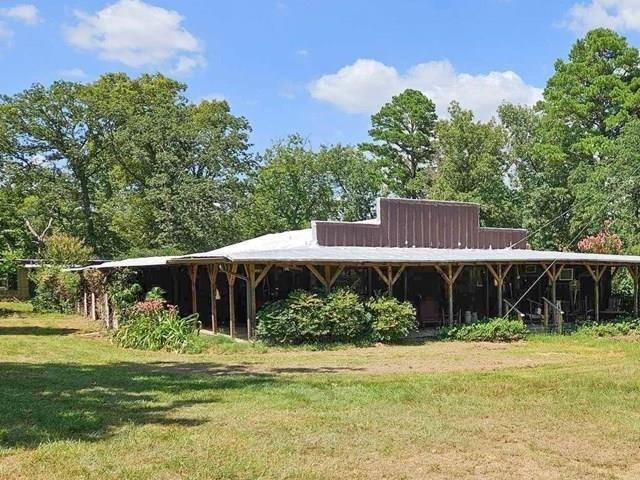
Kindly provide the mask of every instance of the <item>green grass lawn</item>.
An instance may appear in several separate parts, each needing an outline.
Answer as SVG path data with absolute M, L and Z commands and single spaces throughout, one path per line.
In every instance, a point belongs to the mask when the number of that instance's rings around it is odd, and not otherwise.
M 305 349 L 270 349 L 249 344 L 231 347 L 221 339 L 212 340 L 209 352 L 195 356 L 118 349 L 86 319 L 72 316 L 33 314 L 26 308 L 0 302 L 0 478 L 15 479 L 63 478 L 192 479 L 231 478 L 430 478 L 558 478 L 640 478 L 640 343 L 624 339 L 593 339 L 573 337 L 537 337 L 515 344 L 469 344 L 445 342 L 316 351 Z

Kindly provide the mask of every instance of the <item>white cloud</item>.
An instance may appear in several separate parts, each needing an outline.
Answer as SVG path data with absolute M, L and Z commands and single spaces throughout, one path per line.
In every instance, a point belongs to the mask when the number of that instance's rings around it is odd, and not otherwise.
M 205 58 L 201 55 L 196 55 L 194 56 L 181 56 L 177 59 L 176 64 L 172 71 L 178 75 L 188 75 L 198 68 L 202 68 L 206 66 L 206 62 Z
M 477 75 L 457 73 L 449 61 L 433 61 L 415 65 L 402 75 L 395 68 L 372 59 L 358 59 L 357 61 L 340 69 L 335 73 L 325 75 L 309 84 L 308 88 L 313 98 L 331 103 L 350 113 L 372 113 L 376 111 L 393 96 L 408 88 L 420 90 L 435 102 L 439 116 L 445 116 L 447 107 L 452 100 L 458 100 L 463 107 L 473 110 L 479 119 L 489 119 L 501 103 L 506 101 L 521 104 L 534 104 L 541 96 L 542 90 L 527 84 L 513 71 L 493 72 Z
M 640 1 L 636 0 L 590 0 L 589 2 L 583 3 L 575 3 L 570 9 L 568 13 L 567 18 L 563 25 L 575 32 L 581 34 L 593 28 L 600 27 L 623 30 L 631 30 L 640 31 Z
M 77 25 L 64 29 L 67 42 L 79 48 L 98 52 L 100 57 L 107 60 L 120 62 L 131 67 L 162 67 L 171 64 L 171 68 L 176 72 L 187 73 L 194 68 L 201 67 L 205 63 L 201 53 L 203 49 L 198 39 L 182 26 L 183 18 L 178 12 L 151 5 L 140 0 L 120 0 L 91 15 L 80 11 L 73 12 L 78 20 Z
M 60 74 L 62 78 L 73 79 L 81 79 L 86 77 L 87 75 L 85 71 L 80 68 L 69 68 L 71 69 L 66 69 L 61 71 Z
M 12 7 L 0 8 L 0 16 L 20 21 L 28 25 L 35 25 L 41 21 L 37 7 L 31 4 L 18 4 Z
M 296 55 L 305 57 L 309 55 L 309 51 L 306 49 L 299 49 L 296 51 Z
M 13 35 L 13 31 L 4 23 L 0 21 L 0 41 L 3 42 L 9 42 Z

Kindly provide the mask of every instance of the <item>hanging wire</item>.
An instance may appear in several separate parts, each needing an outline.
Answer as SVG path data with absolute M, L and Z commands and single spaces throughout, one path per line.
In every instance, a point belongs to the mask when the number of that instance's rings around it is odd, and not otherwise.
M 508 311 L 504 314 L 502 318 L 507 318 L 508 316 L 543 277 L 548 272 L 551 267 L 557 263 L 557 259 L 554 259 L 541 274 L 516 302 L 512 304 Z M 600 215 L 607 206 L 610 201 L 618 194 L 618 190 L 615 190 L 609 197 L 597 214 Z M 551 223 L 555 222 L 558 219 L 567 214 L 570 210 L 570 209 L 555 218 L 533 233 L 520 240 L 521 241 L 529 237 Z M 570 242 L 569 244 L 573 244 L 580 236 L 589 225 L 589 221 L 587 221 Z M 640 170 L 640 161 L 637 166 L 627 179 L 629 182 Z M 618 187 L 626 186 L 625 181 Z M 509 247 L 510 248 L 520 242 L 517 242 Z

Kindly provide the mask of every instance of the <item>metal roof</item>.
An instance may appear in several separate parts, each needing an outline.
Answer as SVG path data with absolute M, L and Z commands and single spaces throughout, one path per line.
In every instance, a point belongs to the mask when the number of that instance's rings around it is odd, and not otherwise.
M 258 244 L 253 248 L 243 248 L 248 245 L 238 244 L 216 250 L 173 258 L 168 264 L 217 262 L 292 263 L 314 263 L 373 264 L 400 264 L 475 263 L 540 263 L 555 261 L 566 263 L 633 264 L 640 263 L 640 256 L 614 255 L 516 249 L 457 249 L 423 248 L 371 247 L 327 247 L 315 245 L 296 245 L 292 242 L 283 241 L 279 248 L 274 248 L 270 240 L 262 245 Z
M 84 268 L 87 269 L 98 269 L 121 268 L 139 267 L 162 266 L 167 265 L 169 260 L 179 258 L 178 256 L 154 256 L 152 257 L 139 257 L 107 262 L 97 265 L 91 265 Z

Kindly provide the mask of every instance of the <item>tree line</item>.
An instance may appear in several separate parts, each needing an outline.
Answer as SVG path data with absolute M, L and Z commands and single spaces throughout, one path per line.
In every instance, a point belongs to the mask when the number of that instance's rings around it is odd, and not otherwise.
M 47 235 L 55 233 L 79 237 L 101 258 L 181 253 L 207 250 L 265 233 L 308 227 L 312 219 L 364 220 L 373 216 L 377 195 L 478 202 L 481 206 L 481 221 L 486 226 L 524 227 L 535 233 L 528 241 L 536 248 L 573 249 L 583 237 L 600 233 L 604 227 L 620 237 L 627 252 L 640 245 L 640 60 L 638 49 L 610 29 L 595 29 L 574 43 L 566 59 L 559 59 L 536 106 L 501 104 L 494 119 L 482 122 L 457 102 L 450 103 L 447 118 L 438 118 L 434 103 L 418 90 L 407 90 L 394 97 L 371 117 L 370 140 L 358 145 L 328 145 L 313 149 L 305 138 L 295 133 L 255 154 L 250 145 L 251 126 L 246 118 L 233 114 L 228 103 L 222 100 L 191 102 L 185 96 L 186 85 L 159 74 L 131 78 L 122 73 L 109 73 L 88 84 L 58 81 L 48 86 L 35 85 L 19 93 L 0 97 L 0 256 L 37 256 Z

